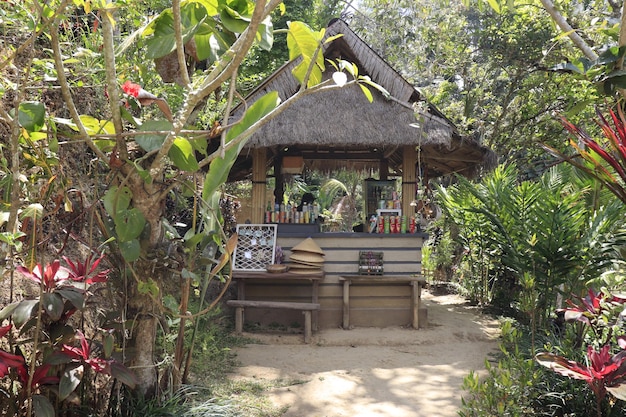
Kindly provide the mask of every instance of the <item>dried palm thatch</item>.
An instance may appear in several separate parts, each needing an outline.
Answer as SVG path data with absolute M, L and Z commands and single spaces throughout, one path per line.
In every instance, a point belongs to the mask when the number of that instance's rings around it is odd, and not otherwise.
M 377 54 L 341 20 L 334 20 L 327 29 L 326 36 L 344 35 L 325 46 L 324 54 L 327 59 L 345 59 L 356 64 L 361 74 L 366 75 L 389 92 L 391 97 L 386 99 L 378 90 L 371 89 L 374 100 L 371 104 L 358 86 L 353 85 L 312 94 L 304 97 L 270 121 L 249 138 L 246 144 L 247 149 L 264 147 L 270 150 L 270 156 L 280 157 L 284 153 L 304 155 L 307 167 L 325 171 L 339 169 L 379 169 L 382 160 L 387 164 L 391 173 L 402 172 L 402 146 L 419 146 L 422 167 L 430 171 L 430 177 L 458 173 L 471 177 L 482 167 L 491 165 L 495 160 L 493 153 L 473 140 L 459 135 L 454 125 L 433 106 L 427 103 L 419 92 Z M 248 106 L 269 91 L 277 91 L 283 101 L 297 92 L 300 86 L 291 73 L 297 62 L 292 61 L 284 65 L 269 77 L 246 98 Z M 241 178 L 249 166 L 249 152 L 244 151 L 233 173 Z M 233 112 L 233 121 L 240 117 L 244 110 L 242 105 Z M 332 76 L 332 67 L 324 75 L 325 80 Z

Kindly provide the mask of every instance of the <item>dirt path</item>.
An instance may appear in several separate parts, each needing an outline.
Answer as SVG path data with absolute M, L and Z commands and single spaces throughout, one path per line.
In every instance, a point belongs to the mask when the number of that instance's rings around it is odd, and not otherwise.
M 497 347 L 497 321 L 479 315 L 476 309 L 466 305 L 463 299 L 455 295 L 434 296 L 425 290 L 422 301 L 428 306 L 429 327 L 418 331 L 400 328 L 389 329 L 359 328 L 347 331 L 339 329 L 323 331 L 314 336 L 316 340 L 310 345 L 304 345 L 300 336 L 267 336 L 248 334 L 260 339 L 263 344 L 247 346 L 236 350 L 241 366 L 232 377 L 260 380 L 286 379 L 300 382 L 290 386 L 275 389 L 268 394 L 274 405 L 290 407 L 283 417 L 336 417 L 343 416 L 402 417 L 456 417 L 461 404 L 463 378 L 472 370 L 483 370 L 485 356 Z

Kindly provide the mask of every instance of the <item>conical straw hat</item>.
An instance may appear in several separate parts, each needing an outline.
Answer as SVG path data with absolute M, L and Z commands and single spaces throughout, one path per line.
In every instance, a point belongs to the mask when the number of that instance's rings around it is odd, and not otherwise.
M 320 267 L 320 268 L 323 267 L 324 263 L 325 262 L 312 262 L 304 261 L 296 259 L 290 258 L 290 260 L 293 264 Z
M 321 248 L 317 245 L 313 239 L 309 237 L 295 246 L 290 250 L 294 251 L 298 251 L 316 253 L 324 256 L 325 254 Z
M 307 262 L 311 263 L 312 262 L 316 262 L 321 263 L 325 260 L 322 255 L 315 253 L 300 251 L 296 251 L 291 254 L 289 258 L 291 260 Z
M 309 270 L 307 271 L 323 269 L 322 268 L 323 265 L 319 265 L 313 266 L 315 265 L 310 265 L 299 263 L 293 262 L 289 264 L 288 263 L 290 272 L 292 269 L 301 270 Z

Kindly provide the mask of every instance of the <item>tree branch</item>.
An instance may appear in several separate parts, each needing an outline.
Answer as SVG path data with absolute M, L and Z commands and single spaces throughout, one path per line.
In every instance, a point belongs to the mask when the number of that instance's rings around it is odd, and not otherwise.
M 174 24 L 174 30 L 179 70 L 181 74 L 185 86 L 190 86 L 190 79 L 187 70 L 185 55 L 185 46 L 183 41 L 182 30 L 182 25 L 180 5 L 180 0 L 173 0 L 172 5 Z
M 128 152 L 126 143 L 120 135 L 123 130 L 122 118 L 119 106 L 120 100 L 119 88 L 118 88 L 114 46 L 113 25 L 111 21 L 113 18 L 111 11 L 107 9 L 101 10 L 102 16 L 102 29 L 104 49 L 106 83 L 110 106 L 112 121 L 117 135 L 116 140 L 116 144 L 120 159 L 124 161 L 128 160 Z
M 165 159 L 176 137 L 182 129 L 186 121 L 198 102 L 211 93 L 231 76 L 234 71 L 238 68 L 255 40 L 257 31 L 259 25 L 271 11 L 269 7 L 266 8 L 266 0 L 259 0 L 256 5 L 249 25 L 229 50 L 221 58 L 214 69 L 207 77 L 200 89 L 190 93 L 187 97 L 184 104 L 177 116 L 172 131 L 166 138 L 159 152 L 151 164 L 149 171 L 150 175 L 154 178 L 158 177 L 165 168 Z M 276 6 L 283 0 L 270 0 L 270 5 Z
M 78 128 L 80 138 L 85 141 L 85 142 L 89 147 L 102 161 L 106 161 L 107 159 L 106 155 L 95 144 L 90 136 L 81 120 L 70 90 L 69 84 L 65 75 L 65 67 L 64 67 L 58 34 L 58 25 L 52 25 L 50 32 L 51 36 L 51 41 L 53 53 L 53 57 L 58 80 L 60 86 L 63 99 L 70 113 L 71 118 Z
M 550 16 L 561 29 L 570 39 L 574 44 L 577 47 L 581 50 L 588 59 L 595 60 L 599 57 L 593 50 L 576 32 L 556 8 L 551 0 L 540 0 L 543 6 Z

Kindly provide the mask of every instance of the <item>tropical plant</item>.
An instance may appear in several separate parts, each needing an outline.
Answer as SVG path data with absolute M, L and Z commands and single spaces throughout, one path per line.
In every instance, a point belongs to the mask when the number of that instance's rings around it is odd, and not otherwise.
M 518 184 L 514 165 L 499 167 L 476 185 L 462 178 L 457 185 L 439 190 L 439 198 L 446 216 L 458 229 L 457 242 L 465 248 L 464 252 L 471 272 L 468 276 L 480 281 L 481 295 L 485 296 L 481 301 L 499 302 L 502 307 L 510 307 L 520 300 L 525 287 L 537 297 L 531 302 L 527 299 L 525 311 L 535 311 L 539 323 L 546 323 L 554 307 L 560 291 L 578 292 L 589 279 L 596 278 L 618 255 L 618 247 L 623 238 L 619 228 L 622 224 L 620 206 L 605 199 L 596 211 L 588 202 L 590 189 L 586 183 L 571 183 L 567 178 L 573 178 L 570 170 L 555 167 L 545 174 L 539 182 L 523 181 Z M 522 287 L 522 277 L 527 285 Z
M 594 178 L 614 194 L 622 203 L 626 204 L 626 121 L 622 107 L 618 105 L 617 111 L 609 110 L 612 126 L 597 108 L 596 113 L 597 117 L 596 122 L 600 128 L 605 138 L 595 139 L 581 127 L 573 124 L 561 116 L 561 123 L 576 140 L 570 140 L 570 144 L 578 153 L 573 156 L 566 155 L 549 146 L 544 145 L 545 150 L 576 167 Z
M 604 403 L 608 392 L 618 399 L 626 401 L 626 334 L 622 328 L 623 314 L 625 310 L 626 297 L 611 293 L 606 290 L 596 291 L 590 289 L 584 298 L 578 297 L 578 305 L 568 299 L 569 308 L 563 310 L 565 321 L 578 321 L 584 323 L 586 327 L 587 353 L 588 364 L 581 364 L 554 353 L 544 352 L 537 354 L 535 358 L 537 362 L 559 374 L 571 378 L 586 381 L 596 399 L 595 410 L 598 417 L 603 416 L 603 410 L 608 409 L 607 415 L 613 407 L 614 400 Z M 615 353 L 615 345 L 620 346 Z
M 6 395 L 0 405 L 3 414 L 47 416 L 55 416 L 53 403 L 63 403 L 66 408 L 80 405 L 80 397 L 76 392 L 82 382 L 85 393 L 90 387 L 84 383 L 95 375 L 107 375 L 134 389 L 137 379 L 123 364 L 115 353 L 115 332 L 111 322 L 100 324 L 93 338 L 88 340 L 83 332 L 75 326 L 79 323 L 73 317 L 76 312 L 85 310 L 92 292 L 90 288 L 93 284 L 106 282 L 110 270 L 97 270 L 103 257 L 95 259 L 88 255 L 84 262 L 64 258 L 68 267 L 63 267 L 58 259 L 43 267 L 38 263 L 32 271 L 22 265 L 17 268 L 18 272 L 39 286 L 39 297 L 19 301 L 9 304 L 0 311 L 0 320 L 8 319 L 11 323 L 0 328 L 0 337 L 8 337 L 7 343 L 14 354 L 0 349 L 0 377 L 9 376 L 21 386 L 19 390 L 9 389 L 2 390 Z M 28 338 L 17 339 L 10 333 L 13 327 Z

